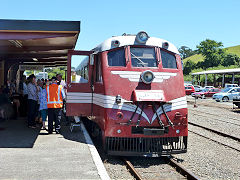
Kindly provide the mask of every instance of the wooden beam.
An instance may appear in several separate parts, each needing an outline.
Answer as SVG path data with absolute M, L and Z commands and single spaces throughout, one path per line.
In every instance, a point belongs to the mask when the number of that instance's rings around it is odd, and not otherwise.
M 75 48 L 72 46 L 27 46 L 20 48 L 18 48 L 14 46 L 0 46 L 0 52 L 3 51 L 10 53 L 14 52 L 18 52 L 35 51 L 37 52 L 42 51 L 59 50 L 69 50 Z
M 22 53 L 10 54 L 4 54 L 0 53 L 0 57 L 4 58 L 5 59 L 25 59 L 40 58 L 45 58 L 60 57 L 67 57 L 67 53 L 47 53 L 43 54 L 37 53 L 24 53 L 20 54 Z

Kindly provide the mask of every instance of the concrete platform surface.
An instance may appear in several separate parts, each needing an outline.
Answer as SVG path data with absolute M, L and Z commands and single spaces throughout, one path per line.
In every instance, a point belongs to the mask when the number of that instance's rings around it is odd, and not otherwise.
M 40 130 L 40 128 L 32 129 L 27 128 L 23 119 L 17 120 L 9 120 L 3 123 L 0 123 L 0 127 L 5 129 L 0 130 L 0 179 L 29 179 L 34 180 L 41 179 L 101 179 L 96 163 L 94 159 L 84 136 L 84 132 L 77 128 L 71 133 L 68 126 L 62 126 L 62 134 L 55 134 L 55 133 L 48 135 L 46 130 Z

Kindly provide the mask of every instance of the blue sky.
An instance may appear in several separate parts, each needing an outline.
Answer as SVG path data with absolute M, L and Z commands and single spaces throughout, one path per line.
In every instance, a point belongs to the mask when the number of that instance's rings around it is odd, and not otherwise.
M 10 1 L 1 1 L 0 14 L 1 19 L 58 20 L 74 20 L 81 21 L 81 30 L 76 49 L 80 50 L 89 50 L 108 38 L 114 35 L 121 35 L 124 33 L 129 33 L 133 34 L 143 30 L 147 32 L 150 36 L 158 37 L 170 41 L 178 47 L 184 45 L 194 49 L 199 43 L 207 38 L 223 42 L 225 47 L 240 45 L 240 0 L 203 0 L 199 1 L 189 0 L 150 0 L 146 1 L 132 0 L 121 0 L 117 1 L 109 0 L 96 1 L 92 0 L 43 0 L 39 1 L 27 0 L 12 0 Z

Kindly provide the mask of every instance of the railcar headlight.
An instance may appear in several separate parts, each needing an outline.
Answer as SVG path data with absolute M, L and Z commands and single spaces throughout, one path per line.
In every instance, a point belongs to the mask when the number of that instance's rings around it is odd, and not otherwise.
M 146 71 L 144 71 L 141 75 L 141 79 L 145 84 L 149 84 L 153 82 L 151 81 L 153 81 L 155 77 L 152 71 L 148 70 Z
M 118 40 L 114 40 L 113 39 L 112 44 L 114 47 L 119 47 L 120 43 Z
M 147 41 L 149 37 L 147 33 L 143 31 L 139 32 L 136 36 L 136 39 L 138 43 L 142 43 L 140 44 L 146 43 L 146 41 Z

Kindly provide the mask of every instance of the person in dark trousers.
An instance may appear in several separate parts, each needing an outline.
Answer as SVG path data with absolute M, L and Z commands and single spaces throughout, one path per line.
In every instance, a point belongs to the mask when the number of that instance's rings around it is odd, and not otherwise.
M 51 134 L 52 134 L 53 130 L 53 122 L 55 122 L 55 130 L 58 135 L 60 133 L 61 125 L 60 127 L 61 116 L 61 112 L 63 105 L 63 99 L 65 99 L 65 95 L 64 90 L 62 86 L 57 84 L 57 80 L 56 77 L 53 77 L 52 80 L 52 84 L 46 86 L 47 96 L 48 117 L 48 133 Z
M 35 119 L 37 115 L 37 109 L 38 93 L 38 89 L 36 81 L 36 78 L 33 74 L 29 76 L 29 81 L 30 81 L 27 86 L 28 94 L 28 127 L 31 128 L 36 128 L 36 124 Z

